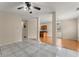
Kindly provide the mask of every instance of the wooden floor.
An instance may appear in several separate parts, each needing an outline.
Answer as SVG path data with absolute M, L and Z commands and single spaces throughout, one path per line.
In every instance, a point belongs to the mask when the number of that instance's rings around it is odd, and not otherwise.
M 79 51 L 79 41 L 68 39 L 61 39 L 57 40 L 57 46 L 62 47 L 76 51 Z M 41 40 L 40 38 L 41 42 L 49 44 L 53 44 L 53 42 L 52 38 L 48 38 L 50 37 L 46 38 L 41 38 Z
M 66 48 L 71 49 L 77 51 L 77 40 L 74 40 L 62 39 L 62 46 Z
M 79 51 L 79 40 L 77 43 L 77 51 Z
M 56 42 L 58 42 L 57 46 L 63 47 L 69 49 L 73 50 L 78 51 L 79 47 L 79 42 L 75 41 L 77 40 L 65 39 L 60 39 Z M 61 40 L 61 44 L 59 43 Z
M 40 38 L 40 40 L 42 43 L 53 44 L 53 42 L 52 38 L 48 37 L 44 37 L 46 38 Z

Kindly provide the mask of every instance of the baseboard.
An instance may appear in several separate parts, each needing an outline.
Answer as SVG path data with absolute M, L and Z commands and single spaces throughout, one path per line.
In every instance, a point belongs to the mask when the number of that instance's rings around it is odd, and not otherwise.
M 34 40 L 38 40 L 35 38 L 28 38 L 29 41 L 29 39 Z
M 0 44 L 0 46 L 3 46 L 15 43 L 20 42 L 23 40 L 19 40 L 17 41 L 9 42 L 4 44 Z

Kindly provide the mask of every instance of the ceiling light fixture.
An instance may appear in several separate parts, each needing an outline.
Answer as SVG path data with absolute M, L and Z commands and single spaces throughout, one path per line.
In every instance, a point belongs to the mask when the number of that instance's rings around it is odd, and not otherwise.
M 41 10 L 41 8 L 36 6 L 34 6 L 30 3 L 32 2 L 24 2 L 24 6 L 19 7 L 17 8 L 18 10 L 23 9 L 26 11 L 27 9 L 31 15 L 32 13 L 33 8 L 34 9 L 39 10 Z

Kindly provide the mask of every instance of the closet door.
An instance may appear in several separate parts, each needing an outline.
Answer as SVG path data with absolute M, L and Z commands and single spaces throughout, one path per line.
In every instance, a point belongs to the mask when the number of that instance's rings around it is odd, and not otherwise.
M 28 39 L 28 26 L 27 21 L 23 21 L 23 25 L 22 32 L 23 41 Z

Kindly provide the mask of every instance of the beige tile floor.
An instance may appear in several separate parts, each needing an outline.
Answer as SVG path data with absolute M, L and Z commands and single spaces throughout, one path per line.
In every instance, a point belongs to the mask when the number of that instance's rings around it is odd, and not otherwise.
M 5 57 L 55 57 L 56 55 L 56 50 L 55 46 L 54 46 L 43 44 L 38 43 L 38 41 L 32 40 L 26 40 L 28 41 L 20 42 L 16 43 L 7 45 L 5 46 L 0 47 L 1 48 L 0 52 L 1 50 L 0 55 L 0 56 Z M 48 49 L 49 47 L 50 51 Z M 53 49 L 53 50 L 52 51 L 52 49 Z
M 61 57 L 66 56 L 64 57 L 69 57 L 78 56 L 77 52 L 63 48 L 59 49 L 59 47 L 54 46 L 46 44 L 41 44 L 37 41 L 33 40 L 27 40 L 25 41 L 16 43 L 3 46 L 0 47 L 0 56 L 3 57 L 57 57 L 55 56 Z

